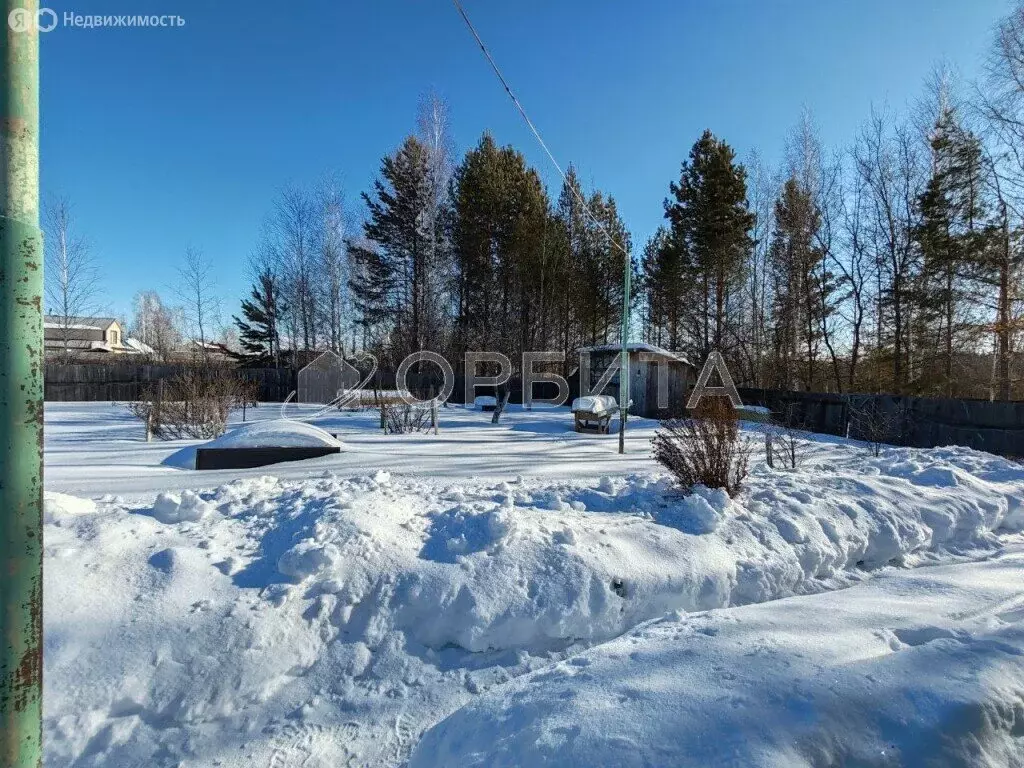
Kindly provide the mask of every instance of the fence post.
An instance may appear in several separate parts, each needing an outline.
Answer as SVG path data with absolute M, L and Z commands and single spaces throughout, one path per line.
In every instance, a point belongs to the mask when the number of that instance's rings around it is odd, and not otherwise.
M 150 407 L 147 420 L 147 442 L 151 442 L 154 425 L 160 423 L 163 397 L 164 383 L 164 379 L 160 378 L 157 382 L 156 395 L 155 401 Z

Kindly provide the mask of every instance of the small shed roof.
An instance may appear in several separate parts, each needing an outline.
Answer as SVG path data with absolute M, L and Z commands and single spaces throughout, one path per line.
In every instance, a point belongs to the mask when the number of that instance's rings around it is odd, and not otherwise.
M 660 357 L 664 357 L 690 366 L 694 365 L 683 356 L 679 354 L 651 344 L 643 342 L 628 342 L 626 346 L 627 351 L 631 353 L 636 352 L 641 352 Z M 623 346 L 619 344 L 608 344 L 581 348 L 580 347 L 579 352 L 593 354 L 597 353 L 620 352 Z

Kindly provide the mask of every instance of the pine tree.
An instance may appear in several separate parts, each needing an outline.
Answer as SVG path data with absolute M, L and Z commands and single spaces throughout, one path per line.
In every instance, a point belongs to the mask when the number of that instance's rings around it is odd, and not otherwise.
M 989 243 L 993 232 L 983 198 L 983 166 L 980 140 L 960 126 L 953 108 L 946 107 L 942 111 L 931 134 L 932 172 L 925 189 L 918 201 L 920 218 L 913 235 L 921 250 L 922 260 L 913 295 L 915 300 L 917 346 L 927 354 L 917 389 L 933 388 L 952 396 L 956 379 L 955 360 L 965 344 L 964 334 L 973 324 L 966 320 L 977 295 L 976 284 L 987 275 Z M 940 364 L 937 370 L 930 364 L 933 359 Z
M 687 293 L 687 282 L 685 278 L 685 264 L 678 249 L 669 246 L 669 231 L 662 226 L 646 244 L 642 258 L 641 283 L 648 314 L 646 336 L 653 343 L 677 350 L 682 348 L 685 328 L 682 311 Z
M 500 350 L 515 360 L 523 350 L 534 345 L 540 335 L 538 325 L 544 314 L 544 297 L 555 290 L 552 269 L 557 260 L 548 262 L 548 252 L 557 253 L 557 233 L 552 232 L 548 197 L 536 171 L 528 167 L 522 155 L 510 147 L 499 148 L 486 133 L 476 148 L 468 152 L 453 176 L 452 236 L 457 288 L 456 346 L 458 355 L 471 348 Z
M 727 306 L 731 294 L 740 288 L 746 264 L 753 245 L 750 233 L 756 218 L 747 205 L 746 173 L 742 165 L 736 163 L 733 150 L 707 130 L 693 147 L 687 161 L 683 163 L 679 184 L 670 184 L 671 199 L 665 201 L 665 216 L 671 226 L 668 247 L 674 251 L 695 288 L 695 299 L 699 307 L 693 329 L 695 351 L 702 359 L 713 350 L 724 351 L 727 341 Z
M 562 257 L 557 276 L 561 289 L 558 296 L 559 332 L 562 348 L 567 360 L 567 368 L 572 368 L 575 349 L 582 345 L 583 337 L 579 319 L 583 297 L 579 289 L 586 281 L 584 270 L 584 251 L 589 224 L 585 206 L 585 196 L 574 167 L 570 165 L 561 189 L 554 214 Z
M 436 199 L 430 152 L 416 137 L 409 136 L 394 155 L 383 158 L 379 178 L 375 180 L 373 194 L 362 193 L 370 216 L 364 224 L 365 241 L 350 243 L 351 258 L 358 264 L 351 286 L 356 307 L 367 330 L 377 331 L 398 361 L 410 352 L 430 348 L 436 340 L 430 336 L 432 325 L 428 320 L 428 274 L 437 257 L 436 248 L 438 241 L 432 225 Z
M 281 291 L 278 279 L 271 270 L 264 270 L 257 277 L 257 282 L 252 287 L 250 299 L 243 301 L 241 306 L 245 321 L 233 315 L 233 320 L 239 331 L 239 342 L 242 349 L 241 358 L 251 365 L 267 365 L 280 366 L 280 321 L 285 309 L 280 295 Z

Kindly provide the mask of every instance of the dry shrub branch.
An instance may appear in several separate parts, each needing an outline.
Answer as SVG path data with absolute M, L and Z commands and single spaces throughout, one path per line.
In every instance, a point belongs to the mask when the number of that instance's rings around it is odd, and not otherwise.
M 687 491 L 697 484 L 710 488 L 723 488 L 731 497 L 737 494 L 747 473 L 751 446 L 750 442 L 741 432 L 736 411 L 726 399 L 717 397 L 704 398 L 689 418 L 670 420 L 662 423 L 652 442 L 654 458 L 671 472 L 682 489 Z

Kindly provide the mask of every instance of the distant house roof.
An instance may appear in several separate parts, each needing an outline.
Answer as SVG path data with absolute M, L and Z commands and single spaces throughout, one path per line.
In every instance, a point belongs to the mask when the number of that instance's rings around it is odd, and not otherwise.
M 57 329 L 94 330 L 105 330 L 114 324 L 117 324 L 117 320 L 109 317 L 82 317 L 72 316 L 44 315 L 44 328 Z
M 46 345 L 46 349 L 64 349 L 82 351 L 113 352 L 113 347 L 106 343 L 101 341 L 77 339 L 68 339 L 67 342 L 49 339 Z
M 693 365 L 686 358 L 679 354 L 651 344 L 642 342 L 630 342 L 625 345 L 628 352 L 643 352 L 661 357 L 665 357 L 688 365 Z M 621 344 L 608 344 L 581 348 L 577 352 L 593 354 L 597 353 L 620 352 L 622 348 Z
M 86 317 L 48 315 L 44 317 L 44 348 L 49 353 L 55 351 L 98 352 L 109 353 L 125 351 L 121 343 L 120 333 L 115 340 L 111 327 L 120 328 L 118 320 L 108 317 Z
M 184 348 L 188 349 L 194 347 L 203 350 L 204 354 L 211 353 L 215 355 L 231 356 L 231 352 L 227 346 L 221 343 L 208 341 L 202 343 L 197 339 L 191 339 L 184 343 Z
M 154 354 L 155 350 L 145 343 L 133 338 L 129 338 L 124 341 L 124 345 L 132 351 L 139 354 Z

